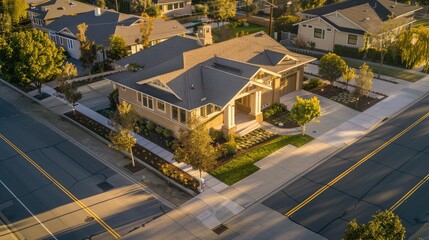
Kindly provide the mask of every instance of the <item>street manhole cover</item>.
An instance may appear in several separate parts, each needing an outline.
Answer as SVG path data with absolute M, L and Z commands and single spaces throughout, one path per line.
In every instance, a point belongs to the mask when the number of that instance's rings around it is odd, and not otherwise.
M 109 183 L 105 181 L 104 182 L 97 184 L 97 188 L 98 186 L 102 191 L 106 192 L 104 191 L 108 191 L 114 188 L 114 186 Z
M 94 221 L 94 217 L 88 216 L 87 216 L 84 221 L 85 222 L 90 222 Z

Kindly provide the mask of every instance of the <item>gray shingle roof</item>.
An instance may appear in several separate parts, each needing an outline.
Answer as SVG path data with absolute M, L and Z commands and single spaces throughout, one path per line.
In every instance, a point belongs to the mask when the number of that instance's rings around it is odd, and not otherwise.
M 122 65 L 133 63 L 144 63 L 146 67 L 136 73 L 124 72 L 111 75 L 106 78 L 140 91 L 147 91 L 140 87 L 135 87 L 136 83 L 149 78 L 157 79 L 165 84 L 179 97 L 174 100 L 170 99 L 171 94 L 167 93 L 169 100 L 161 96 L 159 98 L 180 107 L 190 110 L 211 103 L 222 107 L 246 85 L 254 74 L 261 68 L 275 72 L 281 72 L 311 62 L 315 58 L 290 52 L 272 38 L 262 33 L 257 33 L 204 47 L 197 47 L 197 41 L 184 37 L 175 37 L 116 62 Z M 272 64 L 273 60 L 278 62 L 288 55 L 299 60 L 298 61 L 290 60 L 283 61 L 278 64 Z M 183 66 L 176 63 L 180 62 Z
M 37 1 L 29 6 L 27 10 L 34 13 L 39 15 L 38 18 L 46 20 L 59 18 L 64 15 L 74 15 L 93 10 L 95 7 L 92 5 L 87 4 L 74 0 L 68 1 L 70 0 L 50 0 L 46 1 Z M 43 9 L 48 10 L 43 12 Z
M 94 41 L 98 45 L 102 45 L 108 48 L 109 42 L 108 44 L 109 37 L 113 34 L 117 34 L 123 36 L 127 45 L 135 44 L 137 40 L 141 39 L 140 24 L 135 22 L 145 19 L 132 15 L 124 14 L 109 10 L 101 10 L 101 16 L 95 16 L 94 10 L 85 12 L 78 15 L 70 16 L 62 16 L 46 26 L 46 29 L 53 31 L 58 32 L 65 28 L 69 30 L 74 34 L 78 33 L 77 26 L 82 23 L 86 23 L 88 27 L 86 34 L 89 40 Z M 184 34 L 188 31 L 175 20 L 171 21 L 155 20 L 153 23 L 153 31 L 150 37 L 150 41 L 166 38 L 180 34 Z
M 302 13 L 318 16 L 341 31 L 363 34 L 364 31 L 355 30 L 337 25 L 322 16 L 337 11 L 366 31 L 374 33 L 378 33 L 383 22 L 388 21 L 392 16 L 396 17 L 421 9 L 421 7 L 400 3 L 390 0 L 347 0 L 304 11 Z M 401 18 L 398 22 L 403 24 L 409 20 Z

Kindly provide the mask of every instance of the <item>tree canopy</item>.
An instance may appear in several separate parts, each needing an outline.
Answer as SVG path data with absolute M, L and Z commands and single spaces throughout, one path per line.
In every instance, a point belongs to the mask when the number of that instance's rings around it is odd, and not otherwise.
M 412 68 L 423 64 L 423 69 L 425 72 L 429 72 L 429 28 L 421 26 L 417 28 L 413 28 L 409 30 L 402 32 L 398 39 L 397 44 L 401 51 L 401 56 L 407 67 L 408 68 Z
M 182 131 L 179 133 L 179 137 L 175 145 L 174 160 L 185 163 L 200 171 L 200 179 L 201 177 L 201 171 L 209 171 L 213 169 L 217 164 L 217 160 L 216 160 L 219 155 L 219 151 L 213 146 L 213 140 L 209 134 L 208 130 L 205 125 L 201 123 L 196 119 L 192 118 L 189 122 L 190 129 L 188 130 Z
M 67 80 L 69 80 L 77 77 L 78 76 L 78 72 L 76 67 L 73 63 L 67 62 L 63 65 L 62 70 L 58 75 L 57 78 L 57 87 L 59 91 L 64 92 L 66 85 Z
M 294 103 L 290 113 L 291 118 L 299 125 L 301 126 L 302 130 L 302 135 L 306 134 L 305 133 L 305 129 L 307 124 L 321 116 L 322 114 L 320 103 L 319 99 L 315 96 L 309 99 L 304 99 L 298 96 L 296 98 L 297 101 Z M 318 123 L 318 121 L 315 122 Z
M 347 66 L 346 62 L 339 56 L 334 53 L 326 53 L 321 59 L 319 65 L 319 74 L 324 78 L 330 81 L 331 85 L 340 77 L 342 76 L 342 72 L 344 72 Z
M 80 60 L 83 67 L 89 69 L 89 74 L 91 74 L 92 68 L 97 57 L 97 51 L 96 46 L 94 41 L 89 41 L 87 38 L 86 33 L 88 26 L 86 23 L 82 23 L 77 26 L 78 32 L 76 35 L 77 38 L 80 43 L 80 47 L 81 55 L 79 59 Z
M 6 41 L 7 46 L 2 47 L 1 53 L 2 73 L 10 77 L 11 81 L 25 86 L 29 84 L 35 85 L 39 90 L 40 95 L 42 84 L 53 80 L 61 71 L 65 58 L 63 49 L 57 47 L 47 34 L 39 30 L 31 30 L 29 31 L 12 33 Z
M 367 224 L 358 224 L 355 219 L 349 222 L 345 235 L 343 239 L 346 240 L 353 240 L 376 239 L 392 239 L 401 240 L 405 238 L 406 231 L 401 222 L 400 218 L 391 211 L 387 210 L 383 211 L 378 211 Z
M 109 47 L 107 50 L 107 56 L 110 60 L 115 61 L 116 61 L 128 55 L 128 48 L 123 37 L 119 35 L 114 34 L 110 36 L 109 41 Z
M 312 9 L 321 6 L 325 4 L 326 0 L 300 0 L 302 10 Z
M 7 13 L 0 13 L 0 35 L 5 35 L 9 34 L 12 30 L 13 26 L 12 24 L 12 20 L 11 16 Z
M 303 19 L 299 16 L 293 15 L 283 15 L 275 20 L 274 23 L 275 31 L 281 31 L 288 32 L 297 33 L 298 29 L 298 26 L 293 26 L 293 24 L 301 21 Z
M 229 18 L 235 16 L 236 12 L 236 3 L 235 1 L 227 0 L 212 0 L 214 1 L 210 1 L 208 6 L 209 8 L 209 12 L 208 16 L 213 19 L 217 22 L 227 21 L 228 19 Z
M 14 23 L 18 23 L 23 19 L 27 17 L 27 13 L 26 10 L 28 7 L 26 0 L 1 0 L 1 6 L 3 9 L 0 8 L 0 13 L 5 13 L 9 15 Z
M 355 69 L 351 67 L 346 67 L 342 73 L 342 78 L 346 81 L 347 87 L 347 91 L 348 89 L 348 85 L 350 81 L 356 77 L 356 69 Z
M 72 83 L 67 83 L 67 81 L 64 85 L 64 94 L 65 98 L 72 106 L 73 111 L 75 114 L 75 109 L 77 102 L 81 99 L 83 95 L 82 94 Z
M 355 95 L 357 95 L 358 99 L 358 101 L 356 101 L 356 106 L 357 106 L 359 99 L 363 96 L 369 93 L 372 89 L 372 82 L 374 74 L 373 73 L 371 69 L 368 65 L 364 63 L 364 64 L 360 66 L 359 70 L 359 74 L 355 81 L 356 88 L 355 89 Z

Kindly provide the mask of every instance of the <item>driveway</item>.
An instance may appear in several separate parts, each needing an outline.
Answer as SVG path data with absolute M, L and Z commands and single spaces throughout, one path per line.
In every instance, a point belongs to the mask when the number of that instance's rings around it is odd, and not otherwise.
M 320 102 L 322 109 L 322 115 L 319 119 L 319 124 L 312 123 L 308 124 L 305 133 L 315 138 L 332 129 L 349 120 L 359 114 L 359 112 L 336 102 L 321 96 L 312 93 L 304 90 L 299 90 L 288 94 L 280 98 L 280 102 L 286 105 L 289 111 L 292 108 L 293 104 L 296 100 L 296 95 L 307 99 L 312 97 L 317 96 Z

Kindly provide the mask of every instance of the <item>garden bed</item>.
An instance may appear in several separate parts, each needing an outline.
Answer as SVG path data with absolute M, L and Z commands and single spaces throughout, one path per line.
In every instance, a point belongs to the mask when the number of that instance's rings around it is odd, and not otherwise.
M 38 100 L 40 101 L 47 98 L 51 96 L 52 95 L 50 95 L 47 93 L 42 92 L 39 96 L 39 94 L 34 95 L 33 97 Z
M 362 112 L 384 99 L 386 96 L 380 95 L 380 98 L 375 98 L 367 96 L 362 96 L 356 104 L 357 99 L 354 95 L 347 90 L 336 86 L 325 85 L 321 85 L 315 88 L 307 90 L 308 91 L 330 99 L 348 107 L 358 111 Z
M 280 136 L 266 143 L 259 147 L 249 151 L 243 154 L 233 158 L 224 164 L 209 173 L 226 184 L 231 185 L 250 175 L 260 169 L 253 164 L 280 149 L 289 144 L 299 147 L 307 143 L 313 139 L 311 136 L 298 134 L 300 135 L 284 136 Z
M 291 119 L 289 111 L 283 111 L 285 112 L 281 112 L 274 114 L 276 115 L 271 116 L 267 119 L 264 119 L 264 122 L 265 121 L 280 128 L 295 128 L 300 126 L 292 119 Z
M 237 147 L 238 151 L 247 149 L 251 149 L 260 145 L 276 137 L 278 137 L 278 135 L 272 133 L 260 128 L 257 129 L 243 136 L 236 139 Z
M 192 177 L 192 176 L 173 165 L 141 146 L 137 144 L 133 149 L 134 156 L 145 162 L 165 175 L 197 193 L 199 184 L 198 180 Z M 66 116 L 80 124 L 89 130 L 95 133 L 105 139 L 109 141 L 108 136 L 111 130 L 111 129 L 95 121 L 81 113 L 77 111 L 74 114 L 72 111 L 64 114 Z

